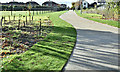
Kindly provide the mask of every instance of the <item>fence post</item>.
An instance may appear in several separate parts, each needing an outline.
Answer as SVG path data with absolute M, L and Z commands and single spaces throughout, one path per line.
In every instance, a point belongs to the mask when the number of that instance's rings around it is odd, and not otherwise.
M 43 7 L 42 9 L 42 15 L 43 13 Z
M 25 28 L 25 21 L 23 21 L 24 25 Z
M 18 29 L 19 31 L 20 25 L 20 20 L 19 18 Z
M 15 14 L 14 16 L 14 22 L 15 20 Z
M 20 13 L 19 15 L 19 20 L 20 18 Z
M 114 13 L 113 15 L 113 21 L 114 19 Z
M 51 11 L 52 13 L 52 9 L 51 7 Z
M 1 27 L 2 27 L 3 16 L 2 15 L 1 22 Z M 2 30 L 3 29 L 1 29 L 1 30 Z
M 41 14 L 40 10 L 39 13 L 40 14 Z
M 33 20 L 33 15 L 32 17 L 32 22 Z
M 29 21 L 31 22 L 31 14 L 29 17 Z
M 44 7 L 43 9 L 43 15 L 44 13 Z
M 49 9 L 49 14 L 51 11 L 51 9 Z
M 33 11 L 33 16 L 34 14 L 34 9 Z
M 26 25 L 27 23 L 27 15 L 26 17 Z
M 3 16 L 2 16 L 0 24 L 1 24 L 1 34 L 2 32 L 2 26 Z M 1 42 L 2 44 L 2 39 Z
M 10 21 L 10 15 L 9 17 L 9 23 Z
M 41 18 L 40 20 L 40 26 L 39 31 L 39 35 L 41 35 Z
M 4 25 L 5 23 L 5 15 L 4 17 Z
M 103 16 L 104 18 L 104 13 L 102 16 L 102 19 L 104 19 Z

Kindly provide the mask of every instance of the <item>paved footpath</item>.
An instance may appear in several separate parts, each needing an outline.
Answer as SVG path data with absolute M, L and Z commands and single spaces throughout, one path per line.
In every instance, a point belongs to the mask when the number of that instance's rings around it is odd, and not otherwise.
M 70 58 L 70 59 L 65 67 L 65 70 L 118 70 L 118 28 L 113 27 L 108 25 L 96 22 L 83 18 L 79 17 L 76 13 L 72 11 L 68 11 L 68 12 L 60 16 L 60 18 L 66 21 L 71 24 L 76 28 L 77 32 L 77 42 L 72 55 Z

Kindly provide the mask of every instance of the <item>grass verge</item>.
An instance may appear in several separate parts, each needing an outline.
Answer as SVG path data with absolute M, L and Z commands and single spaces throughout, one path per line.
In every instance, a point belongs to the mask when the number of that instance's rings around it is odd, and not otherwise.
M 96 14 L 90 14 L 86 13 L 80 14 L 80 12 L 79 11 L 75 11 L 77 12 L 75 13 L 81 17 L 91 20 L 101 23 L 110 25 L 116 27 L 120 28 L 120 23 L 118 23 L 118 21 L 109 20 L 105 20 L 101 19 L 102 17 L 102 15 Z
M 24 72 L 29 71 L 34 71 L 38 70 L 36 71 L 45 70 L 61 70 L 62 68 L 65 64 L 69 58 L 74 47 L 74 45 L 76 41 L 76 31 L 73 26 L 66 22 L 60 19 L 59 16 L 60 15 L 66 12 L 64 12 L 65 11 L 61 12 L 57 12 L 40 15 L 43 16 L 50 16 L 51 19 L 54 25 L 52 28 L 52 29 L 51 33 L 48 34 L 43 41 L 41 41 L 32 46 L 29 50 L 22 54 L 18 55 L 17 55 L 13 57 L 9 60 L 4 63 L 3 67 L 3 71 L 5 70 L 9 71 L 13 71 L 14 70 L 19 71 L 24 70 L 21 72 L 26 71 Z

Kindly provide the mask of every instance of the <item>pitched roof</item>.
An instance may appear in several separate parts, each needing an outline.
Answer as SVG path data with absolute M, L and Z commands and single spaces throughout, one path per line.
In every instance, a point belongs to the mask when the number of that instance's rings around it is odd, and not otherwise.
M 58 3 L 51 1 L 47 1 L 42 4 L 51 3 L 58 4 Z
M 30 4 L 28 3 L 39 5 L 37 2 L 33 1 L 29 1 L 25 3 L 28 4 Z

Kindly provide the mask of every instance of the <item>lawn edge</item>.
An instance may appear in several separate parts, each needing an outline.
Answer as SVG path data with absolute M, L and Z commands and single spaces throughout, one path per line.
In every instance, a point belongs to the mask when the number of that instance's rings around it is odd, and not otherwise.
M 68 63 L 70 59 L 73 54 L 74 50 L 76 46 L 77 40 L 77 31 L 75 27 L 71 24 L 75 30 L 76 32 L 76 39 L 74 44 L 74 48 L 73 48 L 68 60 L 66 62 L 61 71 L 64 72 L 65 71 L 65 67 Z M 66 22 L 65 20 L 64 20 L 61 18 L 60 17 L 62 14 L 60 15 L 59 16 L 60 19 Z M 68 12 L 68 11 L 64 13 L 63 14 L 64 14 Z M 67 22 L 69 25 L 70 23 Z
M 76 43 L 77 39 L 76 41 L 77 37 L 77 32 L 73 25 L 72 25 L 69 23 L 60 18 L 59 17 L 60 16 L 63 14 L 65 13 L 63 13 L 58 16 L 58 17 L 60 20 L 65 21 L 63 22 L 69 24 L 74 28 L 76 36 L 75 39 L 76 37 L 75 42 L 72 43 L 74 43 L 73 47 L 74 46 L 71 50 L 72 50 L 70 55 L 63 66 L 61 66 L 61 70 L 59 71 L 63 71 L 64 66 L 65 67 L 71 56 L 75 47 Z M 13 60 L 17 57 L 19 56 L 16 56 L 12 58 Z M 39 43 L 38 41 L 36 44 Z M 31 47 L 32 48 L 35 44 Z M 67 12 L 66 10 L 65 14 Z M 48 36 L 50 34 L 49 32 Z M 47 37 L 46 35 L 45 39 Z M 47 70 L 50 71 L 52 70 Z M 53 24 L 54 24 L 54 23 L 53 22 Z M 54 70 L 53 69 L 53 71 L 54 71 Z
M 77 15 L 80 17 L 90 20 L 97 23 L 101 23 L 102 24 L 113 28 L 120 29 L 120 28 L 112 25 L 107 24 L 100 22 L 90 19 L 80 16 L 76 11 L 74 11 L 76 14 Z M 118 23 L 119 23 L 119 22 L 118 21 Z M 118 26 L 119 26 L 119 25 L 118 24 Z

